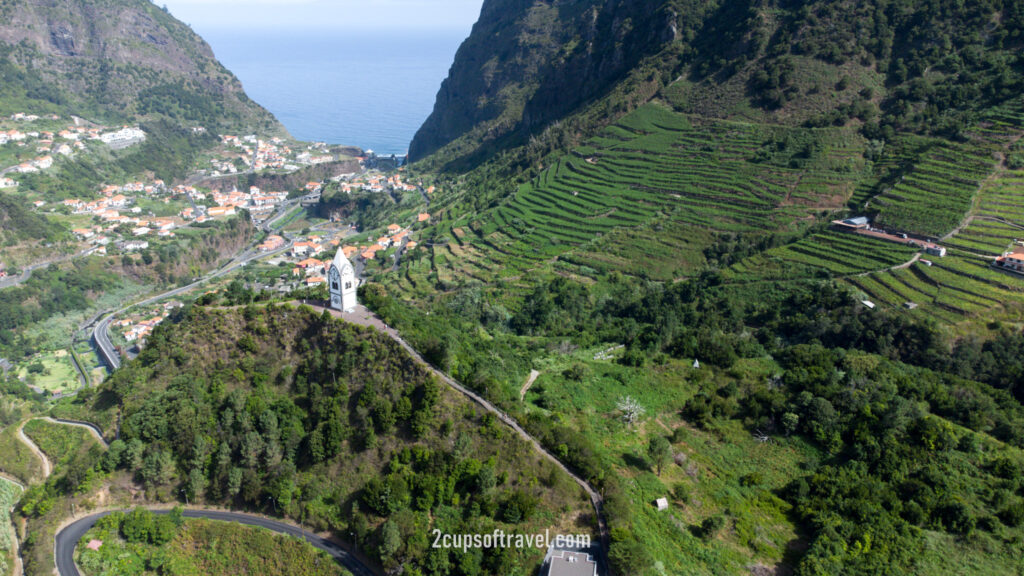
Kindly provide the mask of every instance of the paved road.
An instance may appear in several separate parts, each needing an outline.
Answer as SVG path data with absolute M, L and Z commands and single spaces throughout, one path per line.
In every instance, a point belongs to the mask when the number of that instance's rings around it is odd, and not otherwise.
M 315 547 L 326 552 L 355 576 L 377 576 L 374 572 L 355 557 L 335 543 L 305 530 L 285 523 L 254 515 L 231 512 L 191 509 L 184 512 L 186 518 L 204 518 L 213 520 L 235 522 L 246 525 L 259 527 L 305 540 Z M 99 519 L 111 513 L 105 512 L 92 515 L 72 523 L 57 534 L 55 538 L 55 559 L 58 576 L 81 576 L 74 562 L 74 550 L 80 540 L 96 523 Z M 157 514 L 165 514 L 170 511 L 161 511 L 153 510 Z
M 97 324 L 93 331 L 93 338 L 103 360 L 112 371 L 121 367 L 121 359 L 110 339 L 109 327 L 116 316 L 133 307 L 150 305 L 163 299 L 173 297 L 190 291 L 211 280 L 221 277 L 247 265 L 251 261 L 283 253 L 291 248 L 292 243 L 290 241 L 287 245 L 275 251 L 269 252 L 259 252 L 249 249 L 238 256 L 225 267 L 194 282 L 185 286 L 171 290 L 129 305 L 108 314 L 101 320 Z

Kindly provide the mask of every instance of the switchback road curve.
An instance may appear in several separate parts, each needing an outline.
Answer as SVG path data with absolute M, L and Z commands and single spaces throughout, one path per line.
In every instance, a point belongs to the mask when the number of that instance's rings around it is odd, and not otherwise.
M 318 549 L 327 553 L 354 576 L 377 576 L 374 572 L 355 557 L 335 543 L 303 529 L 281 522 L 254 515 L 234 512 L 193 509 L 186 509 L 183 514 L 185 518 L 202 518 L 218 521 L 235 522 L 245 525 L 258 527 L 305 540 Z M 107 516 L 111 512 L 102 512 L 80 519 L 61 530 L 55 537 L 55 562 L 59 576 L 81 576 L 74 562 L 74 551 L 79 541 L 101 518 Z M 152 510 L 156 514 L 167 514 L 170 510 Z

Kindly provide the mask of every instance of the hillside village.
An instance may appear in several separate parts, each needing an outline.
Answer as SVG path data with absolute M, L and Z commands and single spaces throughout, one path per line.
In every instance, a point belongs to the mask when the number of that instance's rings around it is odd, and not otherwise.
M 87 122 L 75 117 L 72 124 L 63 124 L 60 116 L 54 115 L 41 116 L 27 113 L 16 113 L 0 123 L 0 189 L 18 187 L 19 181 L 6 174 L 33 174 L 48 170 L 54 166 L 58 157 L 70 157 L 89 150 L 89 144 L 100 143 L 113 150 L 123 149 L 145 141 L 146 135 L 140 128 L 128 126 L 112 128 Z

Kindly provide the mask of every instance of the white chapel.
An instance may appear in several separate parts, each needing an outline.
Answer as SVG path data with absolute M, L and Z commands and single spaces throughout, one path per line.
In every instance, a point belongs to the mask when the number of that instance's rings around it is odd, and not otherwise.
M 328 276 L 331 307 L 335 309 L 350 312 L 354 310 L 357 304 L 357 289 L 358 285 L 353 266 L 343 253 L 340 247 L 331 264 Z

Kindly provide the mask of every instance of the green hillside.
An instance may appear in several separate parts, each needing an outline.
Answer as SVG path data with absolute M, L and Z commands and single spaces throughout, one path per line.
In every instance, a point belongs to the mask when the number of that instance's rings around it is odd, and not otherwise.
M 534 549 L 437 550 L 430 547 L 432 529 L 454 534 L 501 529 L 509 533 L 533 533 L 550 528 L 592 533 L 587 500 L 573 481 L 492 416 L 442 384 L 388 337 L 301 308 L 273 307 L 226 310 L 194 308 L 177 324 L 159 328 L 139 358 L 117 372 L 99 389 L 57 408 L 59 414 L 96 422 L 112 433 L 120 415 L 120 437 L 79 484 L 56 480 L 32 496 L 32 510 L 46 510 L 67 491 L 89 491 L 96 477 L 112 473 L 136 478 L 151 500 L 171 500 L 182 494 L 192 503 L 237 506 L 285 516 L 355 543 L 369 559 L 389 569 L 403 565 L 421 570 L 441 564 L 474 565 L 476 574 L 530 573 L 544 554 Z M 47 525 L 53 519 L 36 511 L 34 525 Z
M 397 270 L 375 272 L 365 300 L 439 364 L 501 405 L 606 494 L 613 566 L 628 574 L 1012 574 L 1019 570 L 1021 406 L 1024 278 L 995 269 L 992 262 L 1024 235 L 1018 207 L 1021 162 L 1024 8 L 1013 2 L 702 2 L 666 1 L 641 6 L 615 2 L 522 3 L 492 0 L 463 48 L 415 142 L 413 171 L 438 185 L 420 247 L 402 257 Z M 835 230 L 830 221 L 863 215 L 883 234 Z M 645 409 L 632 424 L 623 421 L 626 398 Z M 671 509 L 659 514 L 650 503 L 664 495 Z M 946 248 L 945 257 L 924 252 L 929 242 Z

